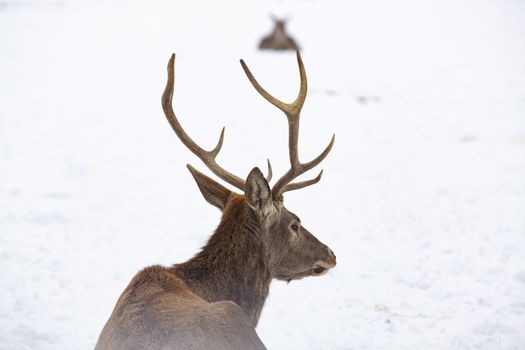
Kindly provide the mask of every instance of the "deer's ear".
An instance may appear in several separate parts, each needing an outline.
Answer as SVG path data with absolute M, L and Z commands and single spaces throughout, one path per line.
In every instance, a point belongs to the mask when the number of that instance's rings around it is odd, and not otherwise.
M 261 212 L 266 215 L 270 205 L 272 205 L 272 195 L 267 181 L 264 177 L 262 173 L 256 166 L 249 174 L 246 181 L 245 188 L 245 195 L 247 202 L 253 209 Z
M 201 173 L 191 166 L 192 165 L 187 164 L 187 167 L 196 181 L 199 188 L 206 201 L 211 204 L 215 206 L 221 210 L 224 210 L 227 202 L 232 193 L 231 191 L 205 175 Z

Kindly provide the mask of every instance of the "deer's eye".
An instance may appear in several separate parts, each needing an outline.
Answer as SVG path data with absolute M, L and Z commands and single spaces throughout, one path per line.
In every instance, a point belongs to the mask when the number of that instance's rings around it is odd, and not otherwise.
M 299 225 L 297 223 L 293 223 L 291 226 L 291 228 L 294 232 L 298 232 L 299 230 Z

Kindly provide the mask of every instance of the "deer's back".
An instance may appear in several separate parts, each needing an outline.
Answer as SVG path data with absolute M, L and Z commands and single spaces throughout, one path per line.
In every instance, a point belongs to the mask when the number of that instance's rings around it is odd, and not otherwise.
M 145 269 L 136 275 L 120 297 L 98 340 L 95 350 L 134 350 L 217 349 L 266 349 L 257 335 L 251 322 L 240 307 L 232 301 L 208 302 L 193 293 L 181 279 L 160 266 L 153 266 Z

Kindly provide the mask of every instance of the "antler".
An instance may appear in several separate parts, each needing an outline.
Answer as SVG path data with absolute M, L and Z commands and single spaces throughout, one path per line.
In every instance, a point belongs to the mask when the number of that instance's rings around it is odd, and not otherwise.
M 263 88 L 259 84 L 243 60 L 241 58 L 240 62 L 249 80 L 256 90 L 269 102 L 284 112 L 288 119 L 289 131 L 289 154 L 291 167 L 277 182 L 272 189 L 272 195 L 274 199 L 278 198 L 285 192 L 302 188 L 317 183 L 321 178 L 323 171 L 321 171 L 317 177 L 309 180 L 295 183 L 291 183 L 295 178 L 318 165 L 329 153 L 335 141 L 335 133 L 327 147 L 314 159 L 306 163 L 300 163 L 298 156 L 298 142 L 300 113 L 305 101 L 307 92 L 307 82 L 305 70 L 299 50 L 297 50 L 297 59 L 299 67 L 300 77 L 300 86 L 299 95 L 293 103 L 285 103 L 277 99 L 271 95 Z
M 245 181 L 224 169 L 216 163 L 216 158 L 223 144 L 225 127 L 223 127 L 217 144 L 211 151 L 206 151 L 193 141 L 189 135 L 184 130 L 177 119 L 172 107 L 172 103 L 174 88 L 174 70 L 175 54 L 172 54 L 167 67 L 168 75 L 167 84 L 161 99 L 164 112 L 168 121 L 175 132 L 184 145 L 200 158 L 207 167 L 216 175 L 223 180 L 244 192 L 245 185 Z M 268 170 L 267 181 L 270 181 L 272 176 L 272 168 L 268 159 Z

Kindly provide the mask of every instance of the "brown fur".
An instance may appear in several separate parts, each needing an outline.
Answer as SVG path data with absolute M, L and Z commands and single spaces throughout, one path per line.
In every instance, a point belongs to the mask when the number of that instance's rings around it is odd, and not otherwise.
M 203 298 L 209 301 L 232 300 L 243 309 L 254 325 L 257 324 L 264 302 L 268 294 L 269 287 L 272 277 L 264 256 L 265 248 L 261 239 L 256 217 L 247 205 L 243 196 L 234 194 L 225 209 L 220 225 L 203 250 L 188 262 L 175 266 L 173 270 L 177 275 L 184 279 L 193 291 Z

